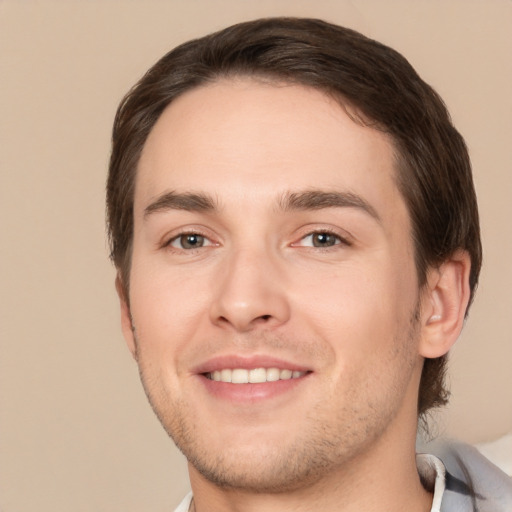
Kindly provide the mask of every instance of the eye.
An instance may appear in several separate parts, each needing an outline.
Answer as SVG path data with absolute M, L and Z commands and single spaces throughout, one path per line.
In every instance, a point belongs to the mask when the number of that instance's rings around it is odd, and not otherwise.
M 341 238 L 341 237 L 333 233 L 326 231 L 321 231 L 317 232 L 311 233 L 302 238 L 297 245 L 308 247 L 323 248 L 327 248 L 347 242 Z
M 174 248 L 186 250 L 191 250 L 213 245 L 213 243 L 207 238 L 199 234 L 195 233 L 184 233 L 172 239 L 171 239 L 167 245 Z

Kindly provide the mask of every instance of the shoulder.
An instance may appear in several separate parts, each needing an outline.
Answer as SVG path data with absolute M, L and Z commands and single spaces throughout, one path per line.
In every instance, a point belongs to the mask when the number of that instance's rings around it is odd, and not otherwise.
M 446 469 L 446 485 L 441 508 L 442 512 L 462 511 L 495 512 L 512 512 L 512 479 L 487 459 L 473 446 L 455 441 L 437 440 L 421 447 L 421 451 L 435 455 L 442 461 Z

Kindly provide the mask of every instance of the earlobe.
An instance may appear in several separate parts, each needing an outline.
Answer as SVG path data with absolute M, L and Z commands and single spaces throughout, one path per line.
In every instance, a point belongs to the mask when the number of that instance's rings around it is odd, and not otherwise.
M 422 328 L 422 335 L 420 345 L 420 355 L 426 358 L 435 358 L 440 357 L 447 353 L 456 341 L 462 329 L 465 315 L 470 296 L 469 277 L 471 263 L 469 255 L 466 251 L 457 251 L 437 269 L 432 269 L 429 273 L 422 300 L 422 312 L 421 316 Z
M 121 323 L 122 332 L 128 347 L 135 360 L 137 360 L 137 348 L 129 304 L 126 294 L 126 290 L 119 273 L 116 277 L 115 284 L 120 303 Z

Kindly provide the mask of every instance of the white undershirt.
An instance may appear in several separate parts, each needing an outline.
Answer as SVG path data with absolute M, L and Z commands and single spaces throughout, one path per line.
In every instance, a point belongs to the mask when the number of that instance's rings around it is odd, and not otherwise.
M 434 490 L 433 502 L 430 512 L 440 512 L 441 504 L 445 488 L 445 479 L 446 471 L 444 466 L 440 459 L 430 454 L 417 454 L 416 458 L 418 470 L 422 477 L 427 480 L 430 484 L 433 484 Z M 175 510 L 174 512 L 188 512 L 192 498 L 192 491 L 186 496 Z
M 434 493 L 432 506 L 430 512 L 440 512 L 441 508 L 441 504 L 445 488 L 446 472 L 445 467 L 441 460 L 435 456 L 430 454 L 417 454 L 416 459 L 418 471 L 434 488 Z

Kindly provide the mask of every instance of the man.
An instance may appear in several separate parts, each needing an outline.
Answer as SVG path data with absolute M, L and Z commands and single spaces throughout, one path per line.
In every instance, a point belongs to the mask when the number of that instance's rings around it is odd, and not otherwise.
M 240 24 L 176 48 L 154 65 L 123 101 L 116 116 L 107 197 L 109 227 L 121 306 L 123 334 L 138 365 L 146 394 L 161 423 L 188 459 L 192 493 L 177 510 L 248 510 L 397 511 L 505 510 L 511 493 L 505 476 L 469 451 L 445 450 L 441 457 L 415 454 L 417 426 L 427 411 L 448 401 L 443 381 L 446 354 L 457 339 L 479 278 L 481 255 L 477 206 L 466 147 L 438 96 L 398 53 L 353 31 L 313 19 L 269 19 Z M 486 474 L 490 488 L 480 488 Z

